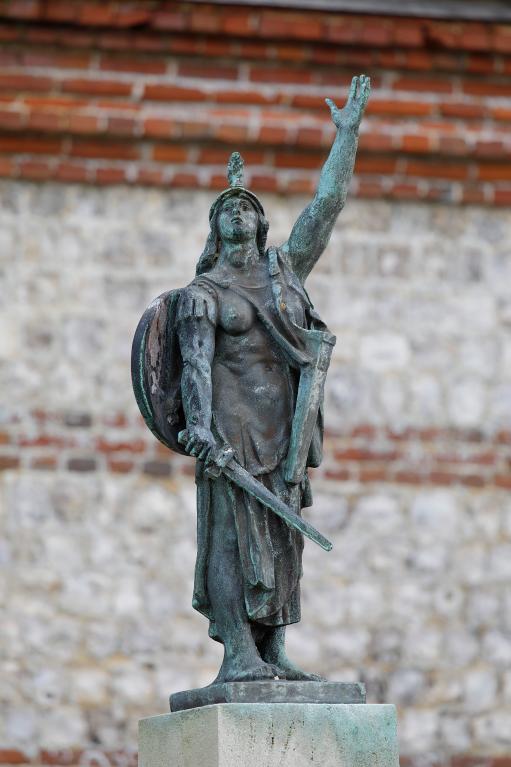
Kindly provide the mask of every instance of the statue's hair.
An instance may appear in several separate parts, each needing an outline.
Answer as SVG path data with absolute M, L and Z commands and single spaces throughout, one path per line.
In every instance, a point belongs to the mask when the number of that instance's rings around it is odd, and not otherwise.
M 257 199 L 251 193 L 247 193 L 245 189 L 231 189 L 226 193 L 222 194 L 214 203 L 210 212 L 210 231 L 203 251 L 196 265 L 196 274 L 197 276 L 206 272 L 213 268 L 218 258 L 220 249 L 220 235 L 218 231 L 218 215 L 220 211 L 222 202 L 228 197 L 233 196 L 242 196 L 250 202 L 256 211 L 258 218 L 258 223 L 256 237 L 256 242 L 260 255 L 264 256 L 266 248 L 266 243 L 269 224 L 264 214 L 262 207 Z

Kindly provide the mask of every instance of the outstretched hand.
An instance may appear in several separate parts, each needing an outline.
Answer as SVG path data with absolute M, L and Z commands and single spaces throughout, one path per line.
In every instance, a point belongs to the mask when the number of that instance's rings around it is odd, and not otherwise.
M 348 129 L 357 130 L 362 118 L 370 93 L 370 77 L 363 75 L 353 77 L 346 105 L 340 110 L 330 98 L 325 98 L 326 104 L 330 107 L 332 119 L 338 130 Z

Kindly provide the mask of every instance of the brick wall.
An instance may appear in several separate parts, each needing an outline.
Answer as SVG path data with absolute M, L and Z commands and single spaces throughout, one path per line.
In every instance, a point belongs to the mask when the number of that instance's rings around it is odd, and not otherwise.
M 258 191 L 309 192 L 333 132 L 324 96 L 333 96 L 342 101 L 353 73 L 364 71 L 372 76 L 374 91 L 363 128 L 353 192 L 363 197 L 409 198 L 508 205 L 511 200 L 510 127 L 511 24 L 363 16 L 323 12 L 259 9 L 252 7 L 160 2 L 73 3 L 3 0 L 0 4 L 1 73 L 0 78 L 0 173 L 5 177 L 198 188 L 222 188 L 224 162 L 233 144 L 245 150 L 250 161 L 250 184 Z
M 143 310 L 155 294 L 189 282 L 206 237 L 208 207 L 224 180 L 225 160 L 234 147 L 244 151 L 251 186 L 259 190 L 270 220 L 269 243 L 282 243 L 310 193 L 332 134 L 323 96 L 341 97 L 353 72 L 367 71 L 375 83 L 350 200 L 340 218 L 327 250 L 307 288 L 338 340 L 328 382 L 326 459 L 313 478 L 315 504 L 308 518 L 335 542 L 331 556 L 306 545 L 303 622 L 288 633 L 292 658 L 332 679 L 367 681 L 370 701 L 393 701 L 399 706 L 401 746 L 404 764 L 509 767 L 511 755 L 511 507 L 511 346 L 509 170 L 506 146 L 510 118 L 508 25 L 372 17 L 177 3 L 43 3 L 0 1 L 0 123 L 0 389 L 6 394 L 0 413 L 0 599 L 3 609 L 0 696 L 0 764 L 127 767 L 135 760 L 137 718 L 165 711 L 169 692 L 211 682 L 219 663 L 219 647 L 207 638 L 206 622 L 190 609 L 195 527 L 192 462 L 163 450 L 141 422 L 129 384 L 129 355 L 132 333 Z

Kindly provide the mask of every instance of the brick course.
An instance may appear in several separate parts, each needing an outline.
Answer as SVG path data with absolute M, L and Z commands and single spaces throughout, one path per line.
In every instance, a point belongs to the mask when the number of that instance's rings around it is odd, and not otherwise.
M 485 180 L 481 201 L 506 206 L 511 192 L 509 113 L 505 101 L 511 93 L 506 74 L 511 67 L 510 25 L 362 16 L 324 12 L 279 10 L 187 3 L 151 2 L 103 4 L 77 1 L 71 9 L 57 3 L 0 3 L 0 38 L 3 42 L 0 94 L 2 109 L 1 132 L 37 140 L 29 131 L 61 135 L 70 139 L 57 145 L 47 160 L 22 156 L 15 144 L 2 144 L 2 175 L 62 179 L 78 133 L 99 138 L 79 176 L 89 182 L 183 186 L 183 179 L 195 177 L 186 153 L 169 150 L 166 173 L 158 166 L 166 152 L 151 146 L 155 138 L 177 141 L 194 154 L 206 140 L 210 146 L 248 149 L 263 142 L 277 149 L 286 146 L 296 158 L 293 177 L 282 177 L 273 156 L 265 158 L 265 167 L 253 167 L 253 188 L 296 193 L 306 184 L 302 169 L 309 168 L 310 180 L 334 135 L 324 98 L 331 95 L 342 103 L 351 76 L 361 70 L 372 75 L 373 93 L 363 125 L 354 194 L 370 196 L 376 186 L 386 197 L 413 197 L 457 203 L 474 198 L 471 181 Z M 103 142 L 128 136 L 133 148 L 117 158 L 118 166 L 104 165 L 112 157 Z M 201 167 L 199 187 L 216 188 L 220 167 L 210 163 Z M 404 159 L 400 164 L 380 162 L 378 155 L 389 152 Z M 436 169 L 415 160 L 427 152 L 436 155 Z M 318 149 L 318 161 L 310 164 L 302 157 L 312 145 Z M 156 136 L 151 126 L 180 126 Z M 503 167 L 497 175 L 492 172 L 491 159 Z M 453 170 L 452 160 L 460 161 L 465 169 Z M 238 105 L 246 107 L 244 115 L 231 109 Z M 126 109 L 132 114 L 131 122 L 125 120 Z

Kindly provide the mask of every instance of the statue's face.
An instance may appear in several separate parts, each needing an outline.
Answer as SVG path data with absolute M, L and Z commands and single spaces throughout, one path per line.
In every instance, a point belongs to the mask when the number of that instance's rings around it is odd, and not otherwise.
M 256 210 L 247 198 L 242 196 L 233 196 L 224 201 L 218 216 L 218 229 L 220 236 L 223 241 L 235 243 L 247 242 L 256 238 L 258 223 L 258 216 Z

